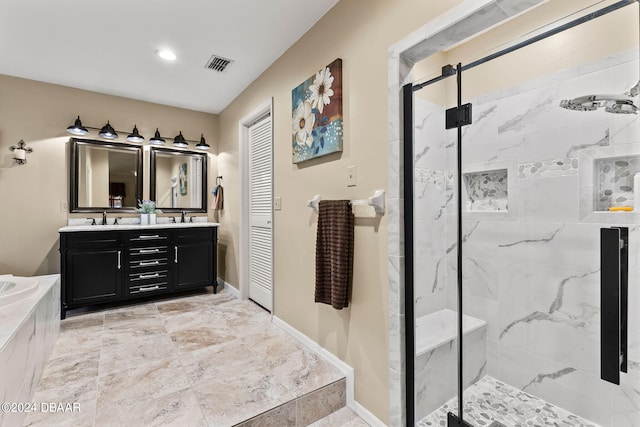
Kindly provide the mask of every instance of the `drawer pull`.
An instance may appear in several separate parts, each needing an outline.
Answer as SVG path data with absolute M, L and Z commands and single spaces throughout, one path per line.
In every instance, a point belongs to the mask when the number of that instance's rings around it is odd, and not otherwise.
M 138 237 L 140 240 L 149 239 L 159 239 L 162 237 L 159 235 L 141 235 Z
M 155 249 L 141 249 L 139 250 L 139 254 L 145 254 L 158 253 L 161 251 L 157 248 L 153 248 Z
M 157 290 L 161 288 L 157 285 L 149 287 L 142 287 L 138 289 L 140 292 L 144 292 L 156 290 Z
M 161 263 L 157 260 L 153 261 L 149 261 L 145 262 L 143 261 L 139 262 L 139 266 L 147 266 L 158 265 Z
M 160 277 L 160 274 L 158 273 L 153 273 L 155 274 L 141 275 L 140 274 L 139 279 L 145 279 L 156 278 Z

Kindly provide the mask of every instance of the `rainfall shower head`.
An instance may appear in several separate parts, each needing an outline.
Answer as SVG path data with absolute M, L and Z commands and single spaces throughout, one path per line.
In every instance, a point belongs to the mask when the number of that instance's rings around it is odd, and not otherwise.
M 638 114 L 638 105 L 634 102 L 634 98 L 638 96 L 640 92 L 640 81 L 625 94 L 617 95 L 590 95 L 582 96 L 569 100 L 561 100 L 560 107 L 570 110 L 577 111 L 593 111 L 599 108 L 604 108 L 606 112 L 617 114 Z

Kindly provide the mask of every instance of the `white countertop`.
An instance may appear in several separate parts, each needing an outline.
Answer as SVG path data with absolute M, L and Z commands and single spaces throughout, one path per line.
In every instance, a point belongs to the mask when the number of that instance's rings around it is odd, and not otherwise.
M 131 230 L 146 229 L 161 229 L 172 228 L 195 227 L 218 227 L 220 223 L 196 221 L 198 222 L 172 223 L 165 223 L 149 225 L 133 224 L 103 225 L 70 225 L 63 227 L 57 231 L 62 232 L 97 231 Z

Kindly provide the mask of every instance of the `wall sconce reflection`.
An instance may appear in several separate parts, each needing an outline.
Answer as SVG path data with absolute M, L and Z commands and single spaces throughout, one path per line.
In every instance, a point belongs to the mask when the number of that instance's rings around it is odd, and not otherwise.
M 17 146 L 12 146 L 9 148 L 13 153 L 13 158 L 17 163 L 21 165 L 26 163 L 27 161 L 26 157 L 26 153 L 32 153 L 34 149 L 27 147 L 23 140 L 20 140 Z

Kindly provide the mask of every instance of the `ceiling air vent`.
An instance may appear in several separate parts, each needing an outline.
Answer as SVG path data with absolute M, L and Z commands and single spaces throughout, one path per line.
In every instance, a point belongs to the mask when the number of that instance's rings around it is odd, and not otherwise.
M 225 71 L 228 66 L 234 62 L 233 60 L 227 59 L 216 55 L 212 55 L 210 59 L 206 62 L 205 68 L 213 70 L 221 73 Z

